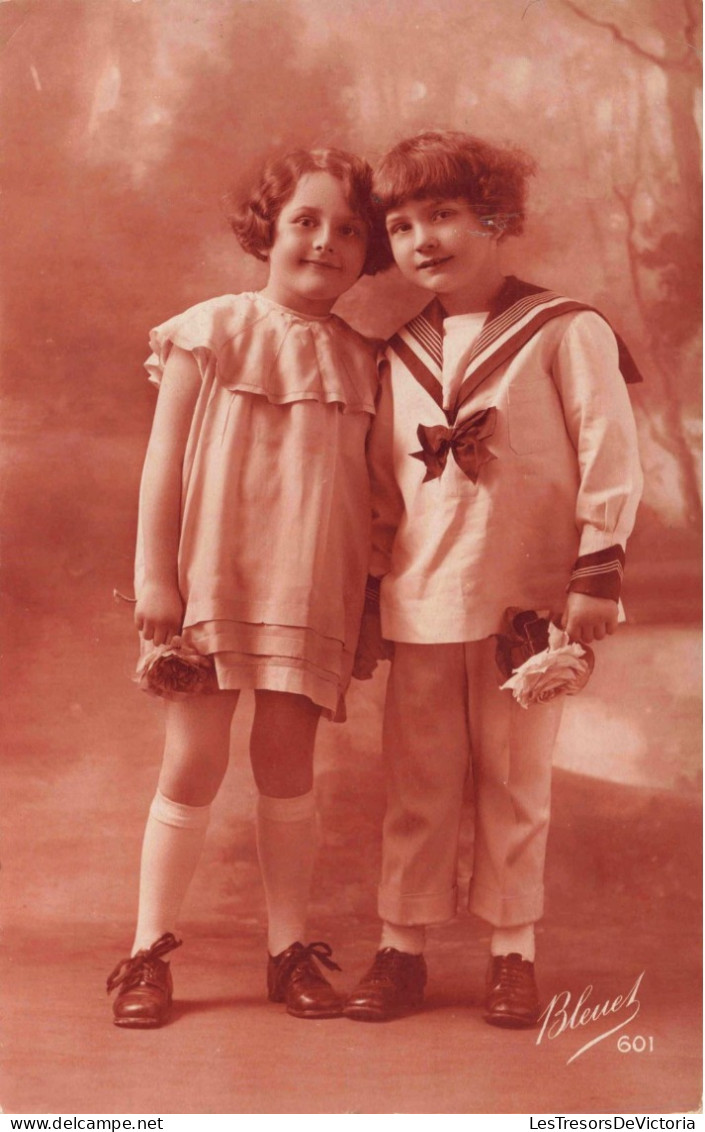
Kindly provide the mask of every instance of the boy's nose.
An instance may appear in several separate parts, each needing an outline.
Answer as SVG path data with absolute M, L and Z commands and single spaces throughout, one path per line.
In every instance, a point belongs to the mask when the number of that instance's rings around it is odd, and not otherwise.
M 315 248 L 321 250 L 332 250 L 333 242 L 333 234 L 331 229 L 325 228 L 321 228 L 317 233 L 314 242 Z

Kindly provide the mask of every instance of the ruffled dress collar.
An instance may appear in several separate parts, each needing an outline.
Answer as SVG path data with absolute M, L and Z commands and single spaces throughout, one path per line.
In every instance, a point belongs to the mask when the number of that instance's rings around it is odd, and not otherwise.
M 284 307 L 255 291 L 235 297 L 224 338 L 216 355 L 217 380 L 231 391 L 248 392 L 264 396 L 273 404 L 283 404 L 303 400 L 340 403 L 347 412 L 374 412 L 377 381 L 375 345 L 361 336 L 336 315 L 308 316 Z
M 311 399 L 323 403 L 339 403 L 345 412 L 374 412 L 378 380 L 376 362 L 378 343 L 366 339 L 336 315 L 307 316 L 279 304 L 258 292 L 246 292 L 236 295 L 224 295 L 199 304 L 155 328 L 150 335 L 152 354 L 146 364 L 152 380 L 158 383 L 172 345 L 193 352 L 204 379 L 212 379 L 230 391 L 257 394 L 276 405 Z

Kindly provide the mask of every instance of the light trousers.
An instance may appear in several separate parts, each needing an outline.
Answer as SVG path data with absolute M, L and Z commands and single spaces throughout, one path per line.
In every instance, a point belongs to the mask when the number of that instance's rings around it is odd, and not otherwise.
M 535 922 L 543 913 L 543 878 L 550 809 L 552 753 L 562 711 L 563 698 L 522 709 L 509 691 L 500 691 L 494 638 L 462 644 L 417 645 L 396 642 L 385 706 L 383 745 L 387 787 L 387 807 L 383 830 L 383 855 L 378 907 L 382 919 L 401 925 L 440 923 L 455 916 L 458 903 L 457 865 L 460 824 L 467 779 L 472 776 L 475 816 L 474 858 L 468 908 L 497 928 Z

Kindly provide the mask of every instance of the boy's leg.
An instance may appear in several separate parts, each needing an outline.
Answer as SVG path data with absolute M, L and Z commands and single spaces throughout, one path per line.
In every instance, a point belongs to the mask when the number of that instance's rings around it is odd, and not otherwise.
M 383 829 L 383 856 L 378 908 L 384 922 L 381 945 L 373 964 L 347 1002 L 344 1013 L 353 1020 L 382 1020 L 421 1004 L 427 974 L 423 954 L 423 925 L 451 919 L 456 913 L 458 838 L 464 786 L 469 767 L 466 678 L 462 645 L 414 645 L 397 643 L 388 685 L 384 719 L 383 742 L 387 789 L 387 808 Z
M 466 644 L 475 801 L 475 840 L 473 876 L 470 891 L 470 909 L 496 927 L 507 928 L 535 922 L 543 914 L 543 882 L 546 845 L 550 815 L 552 754 L 563 708 L 563 698 L 523 709 L 508 691 L 500 691 L 498 671 L 494 660 L 495 642 L 491 639 Z
M 501 691 L 494 657 L 495 641 L 491 639 L 466 645 L 475 797 L 475 834 L 474 865 L 469 904 L 471 910 L 494 926 L 490 983 L 495 989 L 492 1009 L 486 1014 L 487 1020 L 508 1025 L 529 1024 L 539 1010 L 533 974 L 533 924 L 543 913 L 544 867 L 550 811 L 552 754 L 563 708 L 563 698 L 522 709 L 508 691 Z
M 418 645 L 397 643 L 388 684 L 383 727 L 383 746 L 387 793 L 387 807 L 383 828 L 383 856 L 378 908 L 381 919 L 400 925 L 438 923 L 453 918 L 457 909 L 457 869 L 458 837 L 465 782 L 469 771 L 469 750 L 466 677 L 462 645 Z

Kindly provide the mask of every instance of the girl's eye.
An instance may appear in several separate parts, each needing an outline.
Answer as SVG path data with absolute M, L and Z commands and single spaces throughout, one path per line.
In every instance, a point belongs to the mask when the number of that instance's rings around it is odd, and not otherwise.
M 410 225 L 405 222 L 398 222 L 390 227 L 388 231 L 390 236 L 392 236 L 404 233 L 410 230 Z
M 342 235 L 348 237 L 361 237 L 361 230 L 357 227 L 353 225 L 343 225 L 340 230 Z
M 313 218 L 309 216 L 303 216 L 296 219 L 294 223 L 300 226 L 306 227 L 310 227 L 314 226 L 315 222 Z
M 455 210 L 448 208 L 439 209 L 434 212 L 433 218 L 441 220 L 447 219 L 455 215 Z

